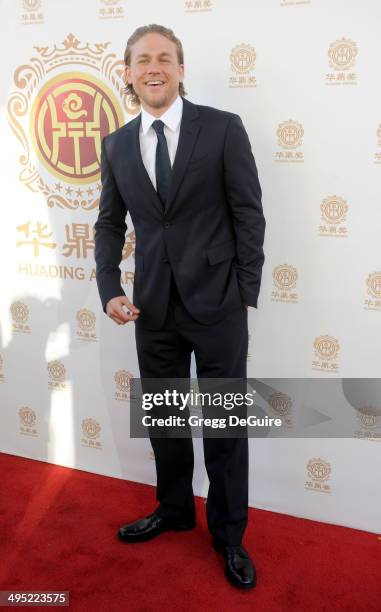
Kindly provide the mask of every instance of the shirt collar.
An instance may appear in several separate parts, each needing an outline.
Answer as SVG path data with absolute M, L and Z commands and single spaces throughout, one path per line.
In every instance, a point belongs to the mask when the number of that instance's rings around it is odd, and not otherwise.
M 181 120 L 183 107 L 183 103 L 182 98 L 178 95 L 174 102 L 172 104 L 160 117 L 156 117 L 147 112 L 142 106 L 141 111 L 141 123 L 143 134 L 146 135 L 153 122 L 159 118 L 171 131 L 176 131 Z

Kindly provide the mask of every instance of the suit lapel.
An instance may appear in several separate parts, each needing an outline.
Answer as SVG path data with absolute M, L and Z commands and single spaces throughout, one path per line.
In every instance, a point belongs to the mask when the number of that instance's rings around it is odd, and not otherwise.
M 165 213 L 167 213 L 175 198 L 182 181 L 198 135 L 200 127 L 198 119 L 199 115 L 195 105 L 183 98 L 183 110 L 177 149 L 174 162 L 172 169 L 172 175 L 168 198 L 165 208 Z M 127 149 L 126 156 L 132 175 L 137 181 L 139 186 L 154 205 L 159 213 L 163 215 L 163 207 L 160 199 L 153 185 L 146 169 L 141 155 L 139 133 L 141 121 L 141 113 L 136 118 L 129 122 L 125 127 L 132 137 L 125 139 Z
M 174 201 L 182 181 L 198 135 L 200 128 L 198 119 L 199 115 L 196 106 L 182 97 L 183 103 L 183 110 L 177 149 L 173 166 L 171 183 L 165 209 L 166 214 Z

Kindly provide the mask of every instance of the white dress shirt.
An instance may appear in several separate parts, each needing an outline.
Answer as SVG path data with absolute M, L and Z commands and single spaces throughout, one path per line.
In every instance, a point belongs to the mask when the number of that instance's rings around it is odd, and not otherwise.
M 183 107 L 182 97 L 178 96 L 169 108 L 160 117 L 156 117 L 148 113 L 142 106 L 141 113 L 141 122 L 139 134 L 140 148 L 143 162 L 154 187 L 156 188 L 156 178 L 155 167 L 156 157 L 157 135 L 152 125 L 153 121 L 160 119 L 164 124 L 164 133 L 166 138 L 171 165 L 172 167 L 174 162 L 178 143 Z

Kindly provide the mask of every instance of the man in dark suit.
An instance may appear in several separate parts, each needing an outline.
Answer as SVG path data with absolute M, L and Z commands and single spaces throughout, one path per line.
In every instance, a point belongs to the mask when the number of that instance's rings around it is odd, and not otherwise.
M 189 102 L 185 99 L 183 50 L 181 43 L 169 29 L 155 24 L 137 29 L 128 41 L 125 56 L 125 77 L 128 93 L 143 107 L 140 115 L 102 140 L 102 187 L 99 214 L 95 227 L 96 278 L 104 312 L 119 325 L 134 321 L 139 368 L 142 378 L 190 378 L 190 354 L 194 351 L 198 378 L 245 378 L 248 346 L 247 306 L 257 307 L 264 256 L 263 247 L 265 224 L 261 202 L 261 190 L 248 136 L 238 115 Z M 210 483 L 206 508 L 208 525 L 215 549 L 225 557 L 225 576 L 238 588 L 252 588 L 256 583 L 255 567 L 242 543 L 248 515 L 248 438 L 203 438 L 205 463 Z M 193 447 L 191 438 L 150 438 L 156 461 L 158 507 L 149 515 L 121 527 L 117 535 L 125 542 L 143 542 L 169 530 L 182 531 L 195 527 L 195 510 L 192 486 L 193 466 Z M 119 266 L 125 239 L 127 210 L 131 216 L 136 235 L 135 276 L 132 303 L 121 286 Z

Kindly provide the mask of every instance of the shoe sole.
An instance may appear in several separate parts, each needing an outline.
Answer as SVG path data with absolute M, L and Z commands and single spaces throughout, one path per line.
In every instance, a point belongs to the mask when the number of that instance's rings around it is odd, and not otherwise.
M 162 534 L 170 531 L 174 531 L 178 532 L 191 530 L 195 528 L 196 525 L 178 525 L 180 526 L 171 527 L 166 529 L 162 529 L 157 533 L 151 534 L 141 535 L 134 537 L 134 535 L 131 539 L 127 536 L 122 536 L 118 531 L 117 536 L 119 540 L 125 543 L 138 543 L 148 541 L 155 538 Z

